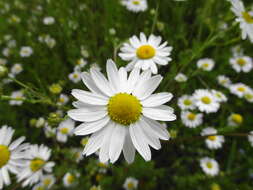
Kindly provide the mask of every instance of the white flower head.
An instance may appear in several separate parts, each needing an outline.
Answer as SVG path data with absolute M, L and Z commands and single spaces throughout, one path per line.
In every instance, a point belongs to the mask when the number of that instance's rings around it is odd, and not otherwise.
M 244 97 L 248 102 L 252 103 L 253 101 L 253 89 L 249 88 L 251 89 L 248 89 L 246 93 L 245 92 Z
M 68 76 L 71 81 L 75 83 L 77 83 L 81 81 L 81 72 L 79 71 L 74 71 L 74 72 L 69 74 Z
M 183 124 L 187 127 L 191 128 L 195 128 L 203 123 L 203 114 L 201 113 L 196 113 L 188 111 L 182 111 L 181 113 L 181 117 Z
M 243 122 L 243 116 L 240 114 L 236 113 L 232 113 L 228 118 L 228 125 L 231 126 L 238 126 L 242 124 Z
M 188 80 L 187 76 L 182 73 L 178 73 L 175 78 L 176 81 L 179 82 L 186 82 Z
M 22 48 L 21 46 L 20 55 L 22 57 L 30 57 L 33 53 L 33 49 L 31 47 L 27 46 L 23 46 Z
M 180 109 L 185 110 L 194 110 L 196 108 L 195 104 L 195 100 L 192 96 L 186 95 L 181 96 L 178 100 L 178 107 L 179 105 Z
M 66 143 L 68 138 L 68 136 L 72 136 L 73 135 L 73 131 L 75 124 L 75 123 L 72 119 L 68 119 L 66 120 L 61 122 L 58 127 L 57 130 L 57 132 L 56 137 L 57 141 L 64 143 Z
M 200 165 L 202 169 L 207 175 L 214 176 L 218 175 L 219 171 L 219 166 L 217 161 L 213 159 L 208 157 L 205 157 L 200 160 Z
M 23 69 L 22 65 L 17 63 L 18 64 L 14 64 L 11 69 L 11 72 L 14 76 L 22 72 L 23 70 Z
M 146 11 L 148 7 L 147 0 L 122 0 L 122 5 L 124 5 L 129 11 L 136 12 L 141 12 Z
M 65 174 L 63 178 L 63 183 L 65 187 L 70 187 L 75 185 L 76 184 L 77 176 L 75 174 L 71 173 L 70 174 L 69 172 Z
M 247 93 L 250 89 L 251 88 L 246 85 L 242 83 L 235 83 L 237 84 L 233 84 L 229 86 L 229 89 L 231 93 L 239 97 L 239 98 L 243 98 Z
M 124 181 L 123 188 L 126 190 L 132 190 L 137 189 L 138 185 L 138 180 L 132 177 L 128 177 L 127 179 L 126 177 L 125 183 Z
M 227 97 L 225 96 L 226 95 L 221 92 L 213 89 L 211 91 L 218 102 L 226 102 L 227 101 Z
M 42 117 L 41 117 L 37 119 L 35 126 L 36 128 L 40 128 L 44 126 L 46 122 L 44 118 Z
M 213 59 L 208 58 L 204 58 L 197 61 L 197 66 L 198 68 L 203 70 L 206 71 L 211 71 L 213 68 L 215 64 Z
M 239 57 L 235 57 L 230 59 L 230 63 L 232 67 L 237 73 L 242 72 L 243 72 L 247 73 L 251 71 L 253 67 L 252 59 L 250 57 L 246 56 L 241 56 Z
M 157 74 L 158 70 L 157 65 L 166 65 L 172 60 L 169 56 L 171 55 L 172 48 L 171 46 L 167 46 L 167 42 L 165 42 L 161 44 L 162 38 L 159 36 L 155 36 L 152 34 L 147 38 L 145 34 L 144 33 L 140 33 L 140 38 L 134 35 L 134 36 L 129 39 L 129 43 L 124 43 L 120 53 L 119 54 L 119 55 L 123 60 L 131 62 L 127 65 L 126 69 L 129 71 L 133 69 L 135 67 L 140 68 L 144 70 L 150 69 L 151 70 L 153 74 Z
M 67 112 L 72 119 L 84 122 L 75 129 L 75 135 L 87 135 L 92 134 L 84 150 L 83 154 L 88 156 L 99 150 L 99 158 L 101 162 L 105 162 L 109 161 L 113 163 L 117 161 L 122 151 L 126 160 L 130 163 L 134 161 L 135 153 L 135 148 L 147 162 L 151 159 L 151 155 L 150 146 L 156 149 L 160 149 L 161 145 L 159 139 L 168 140 L 169 134 L 165 127 L 155 120 L 164 121 L 174 121 L 176 117 L 172 108 L 164 104 L 172 99 L 172 94 L 165 92 L 152 94 L 161 82 L 162 78 L 160 75 L 152 76 L 150 70 L 140 73 L 140 69 L 136 68 L 128 75 L 126 69 L 122 67 L 118 70 L 115 64 L 112 60 L 108 60 L 106 64 L 108 81 L 103 74 L 96 69 L 91 68 L 90 73 L 82 73 L 82 80 L 90 91 L 86 91 L 77 89 L 72 90 L 72 94 L 78 101 L 73 104 L 76 108 Z
M 55 23 L 55 21 L 54 17 L 49 16 L 44 18 L 43 19 L 43 23 L 46 25 L 51 25 Z
M 20 91 L 15 91 L 11 93 L 11 98 L 13 98 L 13 100 L 10 100 L 9 103 L 11 105 L 18 105 L 18 106 L 23 104 L 23 99 L 25 98 L 22 90 L 18 90 Z
M 205 139 L 206 146 L 210 149 L 218 149 L 222 147 L 222 145 L 225 141 L 224 136 L 220 135 L 215 135 L 217 134 L 217 130 L 215 128 L 211 127 L 206 127 L 208 128 L 204 128 L 201 133 L 202 136 L 207 136 L 206 141 Z M 211 136 L 208 136 L 209 135 Z
M 65 94 L 60 94 L 60 96 L 58 100 L 57 105 L 62 105 L 60 106 L 67 104 L 68 100 L 69 102 L 69 97 Z

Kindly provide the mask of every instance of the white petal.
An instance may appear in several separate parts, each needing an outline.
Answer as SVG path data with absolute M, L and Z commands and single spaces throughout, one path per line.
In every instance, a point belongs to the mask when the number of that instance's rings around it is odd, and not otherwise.
M 107 62 L 106 66 L 107 70 L 107 74 L 109 81 L 110 82 L 112 86 L 114 91 L 117 92 L 119 89 L 119 77 L 118 70 L 114 62 L 110 59 Z
M 68 116 L 77 121 L 86 122 L 90 122 L 95 121 L 101 119 L 107 115 L 107 111 L 105 107 L 94 106 L 92 109 L 87 108 L 73 109 L 68 111 Z
M 143 115 L 147 117 L 155 120 L 166 121 L 172 121 L 176 120 L 176 116 L 173 112 L 172 108 L 168 107 L 170 106 L 166 106 L 162 105 L 164 106 L 152 107 L 153 108 L 144 107 L 142 111 Z
M 19 138 L 10 144 L 12 145 L 9 146 L 9 150 L 11 150 L 11 151 L 18 147 L 25 139 L 25 137 L 21 137 Z
M 103 94 L 96 85 L 92 79 L 89 73 L 85 72 L 84 71 L 81 75 L 82 80 L 83 82 L 89 90 L 95 94 L 101 94 L 99 95 Z
M 173 96 L 171 93 L 164 92 L 162 93 L 153 94 L 141 102 L 142 106 L 147 107 L 155 107 L 163 104 L 171 100 Z
M 10 177 L 6 167 L 2 167 L 0 171 L 2 172 L 3 180 L 6 185 L 10 185 Z
M 130 94 L 133 90 L 134 89 L 137 82 L 138 82 L 140 70 L 139 68 L 134 68 L 131 72 L 128 79 L 127 84 L 128 90 L 127 88 L 127 93 L 128 93 Z
M 129 132 L 129 130 L 127 130 L 126 133 L 125 141 L 123 147 L 123 153 L 125 158 L 128 163 L 132 163 L 134 161 L 135 155 L 135 148 L 132 142 Z
M 127 73 L 125 69 L 126 68 L 121 67 L 119 70 L 119 74 L 120 84 L 120 92 L 126 92 L 127 88 Z

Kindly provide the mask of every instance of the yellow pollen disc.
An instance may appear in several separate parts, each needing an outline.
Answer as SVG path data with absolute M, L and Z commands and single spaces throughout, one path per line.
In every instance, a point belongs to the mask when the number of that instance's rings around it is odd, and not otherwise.
M 141 3 L 138 1 L 133 1 L 132 3 L 135 5 L 139 5 Z
M 204 63 L 203 65 L 202 63 L 202 68 L 208 68 L 209 66 L 209 64 L 208 63 Z
M 140 102 L 135 96 L 125 93 L 119 93 L 111 97 L 107 106 L 108 115 L 110 116 L 111 120 L 112 120 L 123 125 L 129 125 L 132 123 L 136 122 L 139 118 L 141 114 L 142 110 L 142 106 Z
M 68 134 L 69 130 L 68 128 L 61 128 L 60 131 L 62 134 Z
M 65 99 L 63 98 L 59 98 L 59 102 L 62 103 L 66 102 L 65 101 Z
M 247 23 L 252 24 L 253 24 L 253 17 L 247 12 L 242 12 L 242 16 Z
M 130 183 L 127 184 L 128 189 L 134 189 L 134 184 L 130 182 Z
M 75 177 L 74 176 L 70 174 L 69 176 L 68 174 L 67 181 L 70 185 L 71 184 L 75 181 Z
M 243 117 L 239 114 L 233 114 L 231 118 L 232 118 L 232 119 L 235 123 L 240 124 L 243 122 Z
M 207 162 L 206 164 L 207 168 L 211 169 L 212 167 L 213 169 L 213 164 L 211 162 Z
M 246 89 L 243 87 L 238 87 L 237 90 L 241 92 L 245 92 Z
M 45 163 L 45 161 L 39 158 L 37 158 L 33 159 L 30 163 L 30 169 L 33 171 L 31 172 L 35 172 L 41 169 Z
M 243 66 L 247 63 L 246 62 L 244 59 L 240 58 L 238 59 L 237 60 L 237 64 L 241 66 Z
M 1 154 L 0 159 L 0 169 L 5 165 L 7 164 L 10 158 L 10 154 L 11 154 L 7 146 L 3 145 L 0 145 L 0 156 Z
M 77 74 L 73 74 L 73 78 L 78 78 L 78 75 Z
M 43 183 L 45 186 L 49 186 L 51 184 L 52 180 L 48 178 L 49 179 L 45 179 L 43 182 Z
M 188 119 L 192 121 L 195 120 L 196 116 L 197 115 L 193 113 L 189 113 L 187 116 Z
M 107 165 L 101 162 L 100 163 L 99 161 L 98 166 L 103 168 L 107 168 Z
M 201 101 L 205 104 L 210 104 L 211 103 L 211 99 L 207 96 L 205 96 L 201 98 Z
M 212 141 L 215 141 L 217 138 L 217 136 L 208 136 L 207 138 Z
M 148 45 L 143 45 L 141 46 L 137 49 L 136 53 L 138 57 L 138 58 L 143 59 L 149 59 L 155 56 L 156 51 L 152 46 Z
M 249 100 L 253 99 L 253 94 L 245 94 L 245 98 Z
M 188 106 L 192 104 L 192 101 L 188 99 L 185 99 L 183 103 L 185 103 L 183 104 Z

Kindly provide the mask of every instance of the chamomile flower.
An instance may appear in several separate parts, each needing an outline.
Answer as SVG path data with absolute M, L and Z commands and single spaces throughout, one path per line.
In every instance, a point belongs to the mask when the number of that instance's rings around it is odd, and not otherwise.
M 203 70 L 206 71 L 211 71 L 213 68 L 215 64 L 213 59 L 208 58 L 204 58 L 197 61 L 197 66 L 198 68 Z
M 253 101 L 253 89 L 249 88 L 251 89 L 247 89 L 249 90 L 244 94 L 244 98 L 249 102 L 252 103 Z
M 179 82 L 186 82 L 188 80 L 187 76 L 182 73 L 178 73 L 175 78 L 176 81 Z
M 138 185 L 138 180 L 132 177 L 128 177 L 127 179 L 126 177 L 125 183 L 124 181 L 123 188 L 126 190 L 132 190 L 137 189 Z
M 44 126 L 46 122 L 44 118 L 43 117 L 39 117 L 41 118 L 38 118 L 35 124 L 36 129 L 37 128 L 40 128 Z
M 217 161 L 213 159 L 208 157 L 205 157 L 200 160 L 200 165 L 202 169 L 207 175 L 214 176 L 218 175 L 219 171 L 219 166 Z
M 243 72 L 247 73 L 251 71 L 253 66 L 252 59 L 250 57 L 246 56 L 242 56 L 238 57 L 235 57 L 230 59 L 230 64 L 235 71 L 239 73 L 239 72 Z
M 56 128 L 52 128 L 46 121 L 44 128 L 44 132 L 47 138 L 48 138 L 52 137 L 56 135 Z
M 6 126 L 2 126 L 0 129 L 0 181 L 0 189 L 4 189 L 4 186 L 9 185 L 11 184 L 11 180 L 9 174 L 9 173 L 18 174 L 25 161 L 24 159 L 26 159 L 26 154 L 23 152 L 30 146 L 27 144 L 21 144 L 25 139 L 25 137 L 21 137 L 12 142 L 11 143 L 14 132 L 14 130 L 10 127 Z
M 75 124 L 75 123 L 72 119 L 68 119 L 66 120 L 61 122 L 58 127 L 57 130 L 57 132 L 56 137 L 57 141 L 65 143 L 66 141 L 67 143 L 68 136 L 72 136 L 73 135 L 73 131 Z
M 203 89 L 198 89 L 197 91 L 196 89 L 193 96 L 196 101 L 196 103 L 195 103 L 199 110 L 202 112 L 210 113 L 217 112 L 220 107 L 220 105 L 218 101 L 217 101 L 215 97 L 209 90 Z
M 122 0 L 122 4 L 130 11 L 135 12 L 142 12 L 146 10 L 147 10 L 148 6 L 147 4 L 147 0 Z
M 232 113 L 228 118 L 228 125 L 231 126 L 238 126 L 242 124 L 243 122 L 243 116 L 240 114 L 236 113 Z
M 74 72 L 69 74 L 68 76 L 71 81 L 75 83 L 77 83 L 81 81 L 81 72 L 79 71 L 74 71 Z
M 56 180 L 54 176 L 52 175 L 44 175 L 41 180 L 41 183 L 43 186 L 44 187 L 47 189 L 49 189 L 55 184 Z
M 33 49 L 31 47 L 27 46 L 23 46 L 22 48 L 21 46 L 20 55 L 22 57 L 30 57 L 33 53 Z
M 106 65 L 107 69 L 107 74 L 109 82 L 102 73 L 95 69 L 91 69 L 90 73 L 83 73 L 82 80 L 91 92 L 77 89 L 72 90 L 72 95 L 79 100 L 73 104 L 77 109 L 68 111 L 68 115 L 73 119 L 84 123 L 78 126 L 75 130 L 75 135 L 85 135 L 92 134 L 84 150 L 83 154 L 87 156 L 92 154 L 99 150 L 99 158 L 101 162 L 105 162 L 109 160 L 113 163 L 118 159 L 122 151 L 126 160 L 130 163 L 134 161 L 135 153 L 135 148 L 147 162 L 151 158 L 150 146 L 156 149 L 160 149 L 161 145 L 159 139 L 169 140 L 169 136 L 168 131 L 156 120 L 163 121 L 172 121 L 176 119 L 172 108 L 163 104 L 171 100 L 172 94 L 167 92 L 152 94 L 158 86 L 162 79 L 161 75 L 151 76 L 150 70 L 140 73 L 138 68 L 133 69 L 128 77 L 127 72 L 123 67 L 118 70 L 115 64 L 112 60 L 108 60 Z
M 28 159 L 24 165 L 24 168 L 22 168 L 22 171 L 18 173 L 18 181 L 21 182 L 22 180 L 22 186 L 24 187 L 28 185 L 32 185 L 39 182 L 43 177 L 44 174 L 45 176 L 45 173 L 49 173 L 52 172 L 52 168 L 54 167 L 55 163 L 51 161 L 49 161 L 51 154 L 51 150 L 47 147 L 43 145 L 31 145 L 29 149 L 26 153 Z
M 46 25 L 51 25 L 55 23 L 55 21 L 54 17 L 49 16 L 44 18 L 43 19 L 43 23 Z
M 71 151 L 73 155 L 75 161 L 78 163 L 83 159 L 82 153 L 82 149 L 78 148 L 72 148 Z
M 74 70 L 79 70 L 87 65 L 87 61 L 86 61 L 82 58 L 81 58 L 77 60 L 76 63 L 76 68 L 75 66 L 76 69 Z
M 197 114 L 193 112 L 187 111 L 183 111 L 181 114 L 181 118 L 183 123 L 186 127 L 193 128 L 194 128 L 202 124 L 203 122 L 203 114 L 199 113 Z
M 18 105 L 18 106 L 23 104 L 24 95 L 22 90 L 17 90 L 19 91 L 15 91 L 11 93 L 11 98 L 13 98 L 13 100 L 10 100 L 9 103 L 11 105 Z
M 178 100 L 178 106 L 181 108 L 179 109 L 186 110 L 191 110 L 195 109 L 195 101 L 193 97 L 188 95 L 185 95 L 181 96 Z
M 38 184 L 37 184 L 31 189 L 34 190 L 45 190 L 44 185 L 40 183 Z
M 65 94 L 60 94 L 60 96 L 57 102 L 58 103 L 56 104 L 61 106 L 67 104 L 68 100 L 69 102 L 69 97 Z
M 11 72 L 14 76 L 22 72 L 23 70 L 23 69 L 22 65 L 17 63 L 18 64 L 14 64 L 11 69 Z
M 236 20 L 236 22 L 239 22 L 241 30 L 242 30 L 242 39 L 244 40 L 248 37 L 251 42 L 253 42 L 253 14 L 252 10 L 251 12 L 246 11 L 244 5 L 242 1 L 238 0 L 230 0 L 231 4 L 232 4 L 232 8 L 231 9 L 237 17 Z
M 63 183 L 65 187 L 70 187 L 75 185 L 77 178 L 78 177 L 74 174 L 68 172 L 68 173 L 65 174 L 63 178 Z
M 249 135 L 248 136 L 248 141 L 249 141 L 251 146 L 253 147 L 253 131 L 250 131 Z
M 206 146 L 210 149 L 218 149 L 222 147 L 222 145 L 224 142 L 225 141 L 224 136 L 220 135 L 214 135 L 217 134 L 217 130 L 215 128 L 211 127 L 207 127 L 202 130 L 201 135 L 203 136 L 207 136 L 206 141 L 205 139 Z M 206 135 L 211 135 L 209 136 Z
M 147 38 L 144 33 L 140 33 L 140 39 L 138 39 L 135 35 L 129 39 L 129 43 L 124 43 L 122 48 L 121 49 L 121 53 L 119 53 L 119 55 L 122 59 L 126 61 L 130 61 L 126 68 L 129 71 L 133 69 L 135 67 L 140 68 L 143 70 L 151 69 L 151 70 L 153 74 L 157 74 L 158 70 L 157 65 L 166 65 L 172 60 L 169 56 L 171 55 L 172 48 L 171 46 L 167 46 L 167 42 L 165 42 L 161 44 L 161 40 L 162 40 L 160 36 L 155 36 L 152 34 Z
M 227 97 L 225 96 L 226 95 L 221 92 L 216 90 L 211 90 L 212 93 L 218 102 L 226 102 L 227 101 Z
M 229 89 L 231 93 L 239 97 L 240 98 L 244 97 L 244 95 L 248 92 L 250 88 L 246 85 L 242 83 L 238 83 L 230 85 Z
M 231 51 L 233 56 L 236 57 L 243 56 L 244 55 L 244 51 L 242 47 L 239 45 L 237 45 L 233 47 L 232 46 Z

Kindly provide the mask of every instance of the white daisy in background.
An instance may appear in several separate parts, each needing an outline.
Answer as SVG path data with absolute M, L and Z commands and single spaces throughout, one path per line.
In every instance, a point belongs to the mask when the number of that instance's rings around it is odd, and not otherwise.
M 63 183 L 65 187 L 70 187 L 74 185 L 75 185 L 76 179 L 77 181 L 77 176 L 74 174 L 68 172 L 68 173 L 65 174 L 63 178 Z
M 41 180 L 40 184 L 44 186 L 43 187 L 46 189 L 49 189 L 55 184 L 56 180 L 54 176 L 52 175 L 44 175 Z
M 39 117 L 41 118 L 38 118 L 35 124 L 36 129 L 37 128 L 41 128 L 45 125 L 46 121 L 43 117 Z
M 213 159 L 208 157 L 205 157 L 200 160 L 200 165 L 202 169 L 207 175 L 214 176 L 218 175 L 219 171 L 219 166 L 217 161 Z
M 147 162 L 151 158 L 150 146 L 156 149 L 160 149 L 161 145 L 159 139 L 169 140 L 169 132 L 156 120 L 163 121 L 172 121 L 176 119 L 176 115 L 173 114 L 174 110 L 170 107 L 164 104 L 172 99 L 172 94 L 165 92 L 152 94 L 161 82 L 162 76 L 158 75 L 151 77 L 151 72 L 148 70 L 140 74 L 140 69 L 134 68 L 128 77 L 126 69 L 122 67 L 118 70 L 115 64 L 112 60 L 108 60 L 106 65 L 107 69 L 107 74 L 109 82 L 102 73 L 95 69 L 91 69 L 89 73 L 82 73 L 82 80 L 91 92 L 77 89 L 72 90 L 72 95 L 79 100 L 73 104 L 77 109 L 68 111 L 68 115 L 73 119 L 84 123 L 78 126 L 75 130 L 75 135 L 85 135 L 92 134 L 84 150 L 83 154 L 87 156 L 92 154 L 99 150 L 99 158 L 101 162 L 105 162 L 109 160 L 113 163 L 118 160 L 123 148 L 123 153 L 126 160 L 130 163 L 134 161 L 135 153 L 135 148 Z
M 140 68 L 143 70 L 151 69 L 151 70 L 153 74 L 157 74 L 158 70 L 157 65 L 166 65 L 172 60 L 169 56 L 171 55 L 172 48 L 171 46 L 167 46 L 167 42 L 165 42 L 161 44 L 162 38 L 159 36 L 155 36 L 152 34 L 147 38 L 144 33 L 140 33 L 140 39 L 138 39 L 135 35 L 129 39 L 129 43 L 124 43 L 120 53 L 119 54 L 119 55 L 122 59 L 126 61 L 130 61 L 126 68 L 128 72 L 129 71 L 131 70 L 135 67 Z
M 226 87 L 226 88 L 230 86 L 231 85 L 231 81 L 230 78 L 226 77 L 228 76 L 223 75 L 219 75 L 217 78 L 218 83 L 222 86 Z
M 253 66 L 252 59 L 250 57 L 246 56 L 242 56 L 238 57 L 235 57 L 230 59 L 230 64 L 235 71 L 239 73 L 240 72 L 246 72 L 246 73 L 251 71 Z
M 54 137 L 56 134 L 56 128 L 52 128 L 46 121 L 44 128 L 44 132 L 46 137 L 49 138 Z
M 2 50 L 2 53 L 5 57 L 9 57 L 11 53 L 11 52 L 10 48 L 7 47 Z
M 201 112 L 202 112 L 210 113 L 217 112 L 220 107 L 220 105 L 218 101 L 217 101 L 215 96 L 208 90 L 204 89 L 198 89 L 194 92 L 193 96 L 196 101 L 195 105 L 196 105 Z
M 253 131 L 250 131 L 248 137 L 248 141 L 249 141 L 251 146 L 253 147 Z
M 132 177 L 128 177 L 127 179 L 126 177 L 125 183 L 124 181 L 123 188 L 126 190 L 132 190 L 137 189 L 138 185 L 138 180 L 137 179 Z
M 147 0 L 122 0 L 122 5 L 124 5 L 129 11 L 136 12 L 142 12 L 146 10 L 147 10 L 148 7 Z
M 79 163 L 83 158 L 82 153 L 82 149 L 80 148 L 72 148 L 71 151 L 73 155 L 74 159 L 76 162 L 77 163 Z
M 43 19 L 43 23 L 46 25 L 51 25 L 55 23 L 55 21 L 54 17 L 49 16 L 44 18 Z
M 236 20 L 236 22 L 239 22 L 241 30 L 242 30 L 242 39 L 244 40 L 248 37 L 251 42 L 253 42 L 253 12 L 248 12 L 246 11 L 242 1 L 238 0 L 230 0 L 231 4 L 232 4 L 232 8 L 231 9 L 237 17 Z
M 44 39 L 44 41 L 49 48 L 53 48 L 56 44 L 56 40 L 49 35 L 47 35 Z
M 197 66 L 198 68 L 203 70 L 206 71 L 211 71 L 213 68 L 215 64 L 213 59 L 207 58 L 202 58 L 204 59 L 199 59 L 197 62 Z
M 18 64 L 14 64 L 11 69 L 11 72 L 14 76 L 22 72 L 23 70 L 23 69 L 22 65 L 17 63 Z
M 224 136 L 220 135 L 215 135 L 217 134 L 217 130 L 215 128 L 211 127 L 206 127 L 208 128 L 204 128 L 201 133 L 202 136 L 207 136 L 206 141 L 205 139 L 206 146 L 210 149 L 218 149 L 222 147 L 222 145 L 225 141 Z M 211 136 L 208 136 L 209 135 Z
M 195 101 L 193 97 L 188 95 L 185 95 L 181 96 L 178 100 L 178 107 L 179 105 L 180 109 L 185 110 L 192 110 L 196 108 L 195 103 Z
M 87 61 L 86 61 L 82 58 L 81 58 L 76 61 L 76 65 L 74 70 L 78 70 L 79 71 L 87 65 Z
M 238 126 L 242 124 L 244 119 L 243 120 L 243 116 L 237 113 L 232 113 L 228 118 L 228 125 L 231 126 Z
M 2 126 L 0 129 L 0 181 L 0 189 L 3 189 L 5 185 L 10 185 L 11 183 L 9 173 L 18 174 L 25 161 L 26 157 L 25 151 L 29 146 L 29 144 L 25 143 L 26 144 L 21 144 L 25 139 L 25 137 L 21 137 L 12 142 L 11 143 L 14 132 L 14 130 L 10 127 L 6 126 Z
M 92 63 L 90 66 L 90 68 L 97 69 L 95 70 L 101 71 L 101 66 L 100 68 L 99 64 L 95 63 Z
M 195 128 L 203 123 L 203 114 L 199 113 L 198 114 L 193 112 L 187 111 L 182 111 L 181 114 L 182 123 L 187 127 L 191 128 Z
M 37 184 L 31 189 L 34 190 L 45 190 L 44 185 L 40 183 L 38 184 Z
M 9 103 L 11 105 L 22 105 L 23 103 L 23 99 L 25 98 L 22 90 L 20 90 L 12 92 L 10 96 L 12 96 L 10 97 L 14 99 L 12 100 L 10 100 Z
M 237 45 L 233 47 L 232 46 L 231 50 L 233 57 L 237 57 L 242 56 L 244 55 L 244 51 L 242 47 L 239 45 Z
M 22 48 L 21 46 L 20 55 L 22 57 L 30 57 L 33 53 L 33 49 L 31 47 L 27 46 L 23 46 Z
M 216 90 L 211 90 L 211 91 L 215 97 L 218 102 L 226 102 L 227 101 L 227 97 L 225 96 L 226 95 L 221 92 Z
M 74 72 L 69 74 L 68 76 L 71 81 L 75 83 L 77 83 L 81 81 L 81 72 L 79 71 L 74 71 Z
M 69 100 L 69 97 L 65 94 L 60 94 L 59 99 L 58 97 L 57 105 L 64 106 L 62 105 L 66 105 Z
M 51 154 L 51 150 L 47 147 L 43 145 L 31 145 L 29 149 L 26 153 L 28 159 L 24 165 L 24 168 L 22 168 L 22 171 L 18 173 L 18 182 L 22 182 L 22 187 L 24 187 L 28 185 L 32 185 L 39 182 L 42 178 L 43 180 L 43 175 L 45 175 L 45 173 L 51 173 L 55 163 L 51 161 L 49 161 Z
M 240 98 L 244 97 L 244 95 L 248 92 L 250 88 L 246 85 L 242 83 L 238 83 L 230 85 L 229 89 L 231 93 L 239 97 Z
M 244 95 L 244 97 L 248 102 L 252 103 L 253 101 L 253 89 L 250 88 Z
M 178 73 L 175 77 L 175 80 L 178 82 L 186 82 L 188 80 L 187 76 L 182 73 Z
M 57 130 L 57 132 L 56 137 L 57 141 L 64 143 L 66 143 L 68 138 L 68 136 L 72 136 L 73 135 L 73 131 L 75 126 L 75 122 L 71 119 L 67 119 L 67 120 L 61 122 L 58 127 Z

